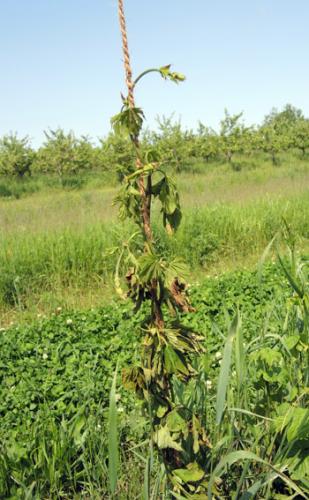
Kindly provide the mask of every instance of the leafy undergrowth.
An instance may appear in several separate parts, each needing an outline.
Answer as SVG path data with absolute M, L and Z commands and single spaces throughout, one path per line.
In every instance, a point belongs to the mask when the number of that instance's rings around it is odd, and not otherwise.
M 208 487 L 212 498 L 240 498 L 245 490 L 254 498 L 254 492 L 263 491 L 261 498 L 278 498 L 294 494 L 304 498 L 309 491 L 309 416 L 305 406 L 308 401 L 308 344 L 301 310 L 302 304 L 292 290 L 286 276 L 278 265 L 268 265 L 261 278 L 255 273 L 244 271 L 226 275 L 218 279 L 212 278 L 190 288 L 190 296 L 197 313 L 184 315 L 183 322 L 204 335 L 206 351 L 196 368 L 198 374 L 192 388 L 176 382 L 177 396 L 202 419 L 208 432 L 209 452 L 200 482 Z M 128 304 L 115 303 L 102 309 L 85 312 L 57 312 L 49 319 L 40 319 L 34 323 L 0 331 L 0 413 L 1 419 L 0 442 L 0 498 L 108 498 L 108 442 L 107 419 L 109 392 L 116 363 L 119 368 L 135 362 L 135 345 L 140 334 L 138 327 L 141 317 L 133 314 Z M 147 415 L 142 415 L 132 396 L 118 384 L 117 404 L 121 450 L 117 498 L 146 498 L 140 484 L 149 484 L 158 494 L 151 498 L 169 498 L 161 471 L 151 457 L 151 469 L 147 457 L 149 424 Z M 181 487 L 191 474 L 201 474 L 193 469 L 178 474 L 175 479 Z M 174 432 L 184 432 L 179 417 L 176 428 L 169 429 L 171 439 Z M 229 339 L 235 343 L 235 354 L 229 354 Z M 144 468 L 149 472 L 149 478 L 144 475 Z M 240 312 L 231 320 L 237 308 Z

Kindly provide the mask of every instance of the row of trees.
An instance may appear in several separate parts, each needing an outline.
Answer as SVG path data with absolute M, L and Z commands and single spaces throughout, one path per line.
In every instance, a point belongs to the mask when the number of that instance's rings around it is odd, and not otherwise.
M 232 163 L 237 154 L 249 155 L 261 151 L 267 153 L 275 165 L 279 153 L 288 150 L 297 150 L 304 156 L 309 146 L 309 119 L 304 117 L 302 111 L 288 104 L 282 111 L 273 109 L 260 126 L 245 126 L 242 113 L 231 115 L 226 110 L 218 132 L 200 122 L 196 132 L 183 129 L 180 122 L 166 117 L 158 118 L 158 126 L 156 131 L 146 130 L 141 140 L 142 154 L 151 161 L 162 158 L 179 172 L 184 165 L 188 165 L 195 159 L 207 162 L 220 159 Z M 121 178 L 134 163 L 134 151 L 128 138 L 122 134 L 112 132 L 105 138 L 100 140 L 98 145 L 94 145 L 88 137 L 77 138 L 72 132 L 66 133 L 61 129 L 45 132 L 45 141 L 37 151 L 32 148 L 28 137 L 18 138 L 16 134 L 10 134 L 0 139 L 0 175 L 22 177 L 36 172 L 57 174 L 61 178 L 66 175 L 91 170 L 116 170 Z

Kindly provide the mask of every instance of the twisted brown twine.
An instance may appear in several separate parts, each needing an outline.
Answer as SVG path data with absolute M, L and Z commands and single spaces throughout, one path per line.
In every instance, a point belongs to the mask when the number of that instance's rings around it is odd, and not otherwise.
M 118 12 L 122 42 L 122 46 L 124 58 L 124 65 L 126 77 L 126 83 L 128 90 L 128 99 L 130 107 L 135 107 L 134 101 L 133 86 L 132 75 L 132 71 L 130 61 L 130 57 L 128 45 L 128 40 L 127 36 L 126 23 L 124 11 L 123 0 L 118 0 Z
M 126 83 L 128 90 L 128 100 L 130 108 L 135 108 L 134 93 L 134 85 L 132 77 L 132 71 L 130 62 L 130 58 L 127 35 L 125 15 L 124 12 L 123 0 L 118 0 L 118 11 L 121 35 L 122 39 L 122 46 L 124 58 L 124 64 L 126 79 Z M 141 214 L 143 222 L 143 227 L 146 240 L 152 241 L 152 234 L 150 222 L 151 196 L 151 177 L 148 175 L 147 184 L 147 191 L 145 187 L 144 177 L 140 176 L 138 180 L 138 184 L 141 197 Z M 140 147 L 138 135 L 131 138 L 135 146 L 137 154 L 136 161 L 136 168 L 138 169 L 142 167 L 142 162 L 139 156 Z

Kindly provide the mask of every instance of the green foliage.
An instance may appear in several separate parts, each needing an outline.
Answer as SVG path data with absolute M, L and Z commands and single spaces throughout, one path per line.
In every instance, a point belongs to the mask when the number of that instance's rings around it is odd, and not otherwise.
M 19 178 L 23 178 L 26 174 L 31 175 L 31 167 L 35 157 L 35 154 L 30 145 L 28 136 L 20 139 L 19 139 L 16 134 L 10 134 L 1 138 L 0 143 L 0 174 Z
M 303 133 L 302 128 L 300 124 L 304 121 L 304 118 L 301 110 L 295 108 L 289 104 L 287 104 L 284 109 L 280 112 L 275 108 L 265 117 L 263 125 L 260 129 L 261 139 L 261 146 L 264 151 L 270 153 L 274 164 L 277 164 L 277 156 L 280 151 L 284 151 L 291 147 L 299 147 L 295 144 L 303 143 L 302 137 Z M 298 136 L 298 141 L 294 139 Z
M 133 137 L 139 134 L 139 155 L 144 163 L 158 162 L 162 161 L 165 166 L 178 172 L 187 171 L 195 172 L 197 164 L 202 164 L 203 170 L 210 161 L 216 164 L 227 161 L 234 170 L 241 170 L 249 160 L 251 166 L 259 161 L 261 151 L 270 156 L 274 164 L 279 163 L 281 154 L 287 151 L 293 156 L 293 160 L 297 159 L 296 151 L 300 151 L 304 159 L 308 148 L 308 120 L 300 110 L 288 104 L 280 111 L 273 109 L 265 118 L 261 125 L 246 126 L 241 121 L 242 114 L 231 115 L 225 109 L 225 117 L 221 120 L 218 132 L 200 122 L 196 131 L 185 129 L 179 120 L 175 120 L 171 117 L 158 117 L 156 130 L 141 132 L 144 119 L 142 110 L 138 108 L 131 110 L 127 99 L 123 97 L 123 107 L 121 112 L 112 119 L 115 130 L 100 140 L 100 145 L 95 145 L 90 138 L 84 136 L 77 138 L 72 132 L 66 133 L 61 129 L 45 133 L 46 139 L 43 145 L 36 152 L 32 149 L 28 138 L 19 139 L 16 135 L 8 135 L 1 138 L 0 173 L 8 184 L 10 178 L 24 179 L 26 173 L 43 174 L 48 185 L 50 175 L 56 174 L 62 178 L 66 188 L 72 181 L 73 174 L 112 172 L 121 182 L 124 177 L 133 171 L 135 166 L 136 148 L 132 143 L 128 134 L 129 127 Z M 183 81 L 181 76 L 171 71 L 170 65 L 160 69 L 156 68 L 145 71 L 137 78 L 134 87 L 147 73 L 157 72 L 165 79 L 177 82 Z M 8 190 L 3 190 L 3 196 L 9 196 Z
M 172 484 L 184 495 L 184 490 L 194 488 L 198 492 L 211 486 L 213 497 L 231 496 L 239 485 L 239 497 L 256 488 L 261 496 L 282 494 L 287 497 L 298 489 L 308 495 L 308 378 L 308 333 L 302 321 L 305 306 L 291 286 L 280 264 L 264 267 L 261 281 L 258 273 L 244 271 L 210 279 L 190 289 L 190 296 L 197 313 L 183 315 L 182 324 L 201 333 L 206 353 L 190 364 L 196 375 L 188 380 L 179 348 L 183 336 L 168 326 L 166 332 L 177 356 L 170 366 L 179 374 L 173 381 L 175 405 L 169 413 L 164 404 L 152 408 L 153 422 L 161 415 L 162 427 L 153 435 L 162 453 L 183 448 L 188 456 L 187 465 L 172 469 Z M 140 337 L 139 322 L 148 313 L 144 308 L 137 316 L 131 314 L 126 304 L 112 304 L 97 311 L 81 312 L 58 312 L 50 319 L 40 318 L 32 324 L 1 330 L 0 400 L 1 430 L 0 497 L 23 496 L 27 492 L 42 498 L 54 495 L 64 498 L 80 492 L 93 498 L 109 498 L 108 421 L 111 409 L 109 404 L 111 383 L 117 361 L 120 369 L 138 365 L 133 356 Z M 118 477 L 116 495 L 130 498 L 141 491 L 147 451 L 149 424 L 141 415 L 130 394 L 118 384 L 112 394 L 117 403 L 118 432 L 120 441 Z M 226 339 L 226 309 L 232 315 L 237 304 L 243 322 L 234 339 L 221 424 L 216 424 L 217 392 L 224 363 L 222 358 Z M 149 490 L 154 489 L 160 469 L 154 456 L 149 479 Z M 305 266 L 297 266 L 293 280 L 308 282 Z M 246 366 L 246 373 L 241 387 L 237 373 L 240 366 Z M 145 332 L 145 338 L 158 342 L 155 332 Z M 291 260 L 283 260 L 287 269 L 291 269 Z M 161 338 L 162 351 L 166 351 L 166 340 Z M 207 455 L 199 456 L 206 442 Z M 195 452 L 203 464 L 202 468 L 197 464 Z M 192 442 L 192 447 L 186 447 L 187 438 Z M 298 265 L 307 261 L 296 259 Z
M 195 141 L 195 145 L 193 155 L 198 158 L 201 158 L 207 162 L 212 158 L 217 157 L 220 151 L 220 139 L 215 131 L 199 122 L 198 130 L 197 135 Z
M 244 126 L 240 121 L 243 113 L 236 114 L 231 116 L 225 108 L 225 115 L 224 119 L 220 123 L 220 139 L 221 149 L 224 154 L 229 162 L 231 162 L 233 155 L 237 152 L 242 151 L 244 144 L 244 136 L 246 130 Z
M 300 150 L 304 156 L 309 147 L 309 120 L 307 119 L 301 119 L 297 121 L 292 129 L 292 144 L 295 148 Z
M 163 118 L 157 117 L 158 131 L 151 133 L 148 139 L 153 145 L 159 156 L 166 165 L 170 166 L 178 172 L 182 170 L 182 168 L 189 164 L 194 153 L 193 148 L 194 141 L 192 132 L 183 130 L 180 121 L 173 122 L 173 117 L 167 117 L 163 116 Z
M 118 133 L 111 132 L 106 138 L 101 140 L 102 150 L 101 148 L 100 157 L 105 170 L 109 171 L 116 170 L 118 179 L 122 181 L 125 176 L 133 172 L 134 168 L 134 149 L 132 146 L 131 142 L 123 131 L 118 131 Z
M 118 452 L 118 434 L 117 415 L 116 392 L 117 372 L 117 368 L 114 374 L 113 381 L 110 393 L 109 407 L 108 428 L 108 454 L 109 458 L 108 462 L 109 470 L 109 478 L 111 495 L 113 496 L 116 492 L 118 473 L 118 465 L 119 461 Z
M 66 133 L 61 129 L 44 132 L 46 140 L 42 146 L 38 151 L 36 161 L 34 166 L 37 171 L 49 173 L 54 173 L 58 175 L 62 183 L 65 184 L 65 176 L 79 173 L 80 171 L 92 168 L 96 168 L 97 161 L 96 160 L 97 152 L 93 147 L 90 141 L 86 136 L 78 140 L 72 132 Z
M 226 400 L 226 395 L 229 382 L 230 367 L 231 365 L 232 351 L 233 343 L 240 329 L 240 319 L 237 313 L 230 324 L 228 336 L 224 348 L 218 382 L 216 402 L 216 423 L 220 425 L 223 414 Z
M 128 102 L 126 99 L 120 113 L 112 117 L 111 122 L 115 132 L 118 133 L 126 133 L 133 138 L 139 135 L 143 124 L 144 118 L 144 114 L 141 108 L 134 107 L 130 107 Z

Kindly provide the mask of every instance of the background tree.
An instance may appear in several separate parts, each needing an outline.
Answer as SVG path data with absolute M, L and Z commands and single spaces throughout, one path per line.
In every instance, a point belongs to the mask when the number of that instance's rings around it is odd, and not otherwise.
M 309 147 L 309 120 L 304 118 L 303 119 L 299 119 L 294 125 L 293 129 L 292 130 L 292 138 L 291 142 L 293 147 L 300 150 L 304 156 L 306 152 Z
M 214 158 L 218 155 L 219 151 L 219 140 L 218 136 L 215 131 L 211 128 L 206 126 L 201 122 L 199 122 L 196 136 L 195 137 L 195 156 L 199 158 L 208 163 L 210 159 Z
M 100 139 L 101 146 L 100 157 L 100 162 L 104 169 L 108 170 L 115 169 L 118 178 L 121 182 L 126 174 L 127 175 L 130 171 L 132 173 L 135 167 L 135 161 L 134 148 L 128 136 L 122 131 L 120 130 L 116 133 L 113 131 L 109 133 L 107 137 L 103 139 Z
M 302 110 L 293 106 L 290 104 L 286 104 L 282 111 L 280 111 L 276 108 L 272 108 L 269 114 L 265 116 L 264 121 L 264 125 L 277 125 L 279 129 L 287 129 L 291 128 L 300 120 L 304 118 Z
M 189 162 L 192 155 L 192 132 L 182 130 L 181 121 L 173 121 L 173 116 L 169 117 L 164 116 L 162 118 L 157 116 L 158 132 L 153 132 L 153 142 L 160 158 L 164 158 L 164 161 L 174 168 L 178 173 L 184 165 Z
M 244 136 L 245 126 L 240 120 L 244 114 L 242 112 L 238 114 L 230 115 L 225 108 L 225 115 L 224 119 L 220 123 L 220 149 L 223 153 L 230 164 L 234 154 L 241 152 L 244 146 Z
M 65 176 L 68 175 L 76 174 L 82 170 L 90 169 L 94 164 L 94 149 L 91 143 L 87 137 L 83 137 L 77 140 L 73 132 L 65 133 L 61 128 L 44 132 L 46 140 L 38 151 L 36 165 L 36 169 L 41 172 L 56 173 L 59 177 L 62 183 Z
M 281 112 L 276 109 L 278 108 L 273 108 L 269 114 L 265 116 L 264 121 L 260 129 L 261 148 L 266 152 L 270 154 L 274 165 L 278 163 L 278 154 L 283 151 L 287 150 L 293 146 L 294 131 L 297 126 L 298 122 L 304 119 L 302 111 L 288 103 Z
M 31 175 L 31 168 L 35 155 L 33 149 L 31 148 L 29 139 L 27 136 L 19 139 L 16 134 L 10 134 L 4 136 L 0 141 L 0 173 L 9 176 L 14 176 L 18 178 L 23 178 L 26 174 Z

